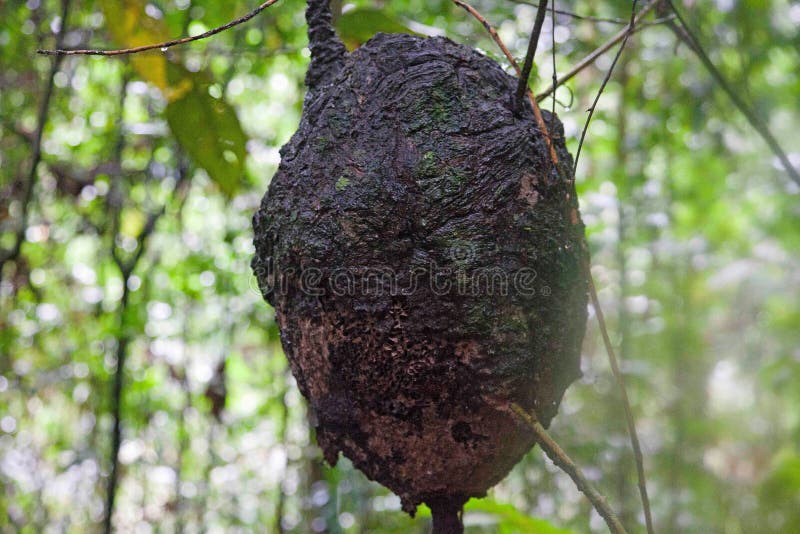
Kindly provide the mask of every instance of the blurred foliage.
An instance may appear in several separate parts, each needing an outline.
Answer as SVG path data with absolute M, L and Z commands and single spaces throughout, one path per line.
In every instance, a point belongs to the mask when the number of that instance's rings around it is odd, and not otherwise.
M 61 24 L 59 1 L 31 0 L 0 3 L 0 250 L 12 250 L 23 212 L 28 213 L 20 255 L 3 265 L 0 279 L 0 532 L 83 532 L 96 530 L 103 513 L 112 427 L 111 384 L 120 352 L 127 356 L 122 407 L 121 477 L 114 521 L 120 531 L 426 532 L 430 519 L 423 509 L 415 521 L 398 511 L 400 501 L 342 460 L 335 469 L 322 464 L 304 409 L 282 353 L 272 310 L 262 301 L 248 267 L 252 249 L 250 220 L 300 116 L 308 54 L 301 0 L 283 0 L 248 23 L 202 42 L 127 58 L 68 57 L 55 74 L 32 201 L 25 208 L 24 195 L 37 123 L 37 110 L 48 85 L 51 58 L 34 55 L 35 48 L 52 47 Z M 594 272 L 638 415 L 657 529 L 661 532 L 798 532 L 800 523 L 800 187 L 793 183 L 693 56 L 663 24 L 636 34 L 599 104 L 578 171 L 578 187 L 594 259 Z M 796 165 L 800 165 L 796 126 L 800 121 L 800 2 L 786 0 L 678 1 L 716 63 L 771 127 Z M 633 464 L 615 385 L 593 322 L 584 345 L 583 379 L 568 391 L 551 433 L 599 485 L 631 531 L 643 531 Z M 472 500 L 464 513 L 468 532 L 600 532 L 605 527 L 567 478 L 535 449 L 483 500 Z M 63 41 L 68 48 L 130 46 L 206 31 L 254 7 L 254 2 L 100 0 L 71 3 Z M 505 62 L 481 26 L 447 0 L 344 3 L 336 25 L 352 48 L 379 30 L 443 34 Z M 533 87 L 542 90 L 551 78 L 554 36 L 556 69 L 564 72 L 620 28 L 618 24 L 559 15 L 545 22 Z M 613 56 L 607 54 L 544 104 L 560 113 L 573 151 L 589 105 Z M 516 55 L 523 56 L 536 9 L 524 2 L 474 1 Z M 568 0 L 557 7 L 587 16 L 626 19 L 629 2 Z M 120 265 L 139 257 L 128 277 Z
M 383 9 L 373 8 L 363 8 L 359 9 L 352 9 L 340 14 L 335 22 L 335 26 L 337 33 L 348 49 L 352 50 L 365 43 L 374 35 L 379 32 L 386 33 L 406 33 L 421 36 L 421 34 L 415 32 L 396 18 L 386 14 Z

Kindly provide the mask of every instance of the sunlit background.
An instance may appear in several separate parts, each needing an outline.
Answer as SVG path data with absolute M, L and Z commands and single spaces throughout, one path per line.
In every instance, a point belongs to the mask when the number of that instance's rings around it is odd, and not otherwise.
M 399 500 L 342 460 L 335 469 L 323 464 L 306 417 L 305 405 L 285 364 L 272 309 L 261 300 L 248 266 L 253 252 L 250 219 L 300 118 L 308 56 L 302 1 L 282 0 L 250 22 L 202 42 L 134 57 L 66 57 L 51 77 L 52 58 L 35 55 L 35 49 L 53 47 L 63 24 L 60 1 L 0 1 L 0 274 L 0 529 L 4 532 L 87 532 L 99 529 L 104 517 L 112 447 L 115 372 L 124 358 L 118 484 L 113 520 L 119 532 L 427 532 L 430 518 L 410 519 L 401 512 Z M 642 442 L 656 527 L 659 532 L 800 532 L 800 189 L 764 143 L 662 16 L 655 13 L 627 45 L 593 119 L 576 177 L 593 257 L 593 272 L 624 370 Z M 766 121 L 796 167 L 800 169 L 800 2 L 782 0 L 677 1 L 713 60 L 741 97 Z M 621 403 L 591 309 L 580 380 L 570 388 L 550 431 L 608 498 L 633 533 L 645 528 Z M 464 519 L 468 532 L 603 532 L 603 522 L 569 480 L 535 449 L 483 500 L 469 503 Z M 204 32 L 254 8 L 255 2 L 98 0 L 70 3 L 62 43 L 66 47 L 125 47 Z M 508 65 L 481 25 L 447 0 L 397 0 L 345 3 L 336 25 L 348 46 L 357 46 L 378 30 L 447 35 Z M 631 3 L 563 0 L 555 7 L 590 18 L 561 14 L 546 19 L 531 84 L 535 93 L 548 88 L 554 65 L 561 74 L 625 26 Z M 558 91 L 555 104 L 574 152 L 588 109 L 613 58 L 613 50 Z M 474 0 L 516 56 L 523 57 L 536 8 L 523 2 Z M 52 91 L 35 179 L 30 181 L 39 111 L 52 78 Z

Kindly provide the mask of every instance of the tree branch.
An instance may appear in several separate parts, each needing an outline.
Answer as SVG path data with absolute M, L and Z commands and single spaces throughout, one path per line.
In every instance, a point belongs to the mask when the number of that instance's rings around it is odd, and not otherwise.
M 620 369 L 617 357 L 609 336 L 604 317 L 588 262 L 586 266 L 588 284 L 591 301 L 595 311 L 603 340 L 609 359 L 613 374 L 616 380 L 622 396 L 625 417 L 631 443 L 634 454 L 637 471 L 638 486 L 643 506 L 648 534 L 654 534 L 649 498 L 647 491 L 643 457 L 630 402 L 628 397 L 623 374 Z
M 673 22 L 670 27 L 679 39 L 685 42 L 688 46 L 697 56 L 714 79 L 744 116 L 753 129 L 761 136 L 775 156 L 779 159 L 782 165 L 789 176 L 796 184 L 800 186 L 800 173 L 794 167 L 786 154 L 771 132 L 767 124 L 762 119 L 734 89 L 718 68 L 714 64 L 702 46 L 699 40 L 671 0 L 665 0 L 679 22 L 680 29 Z
M 624 19 L 618 18 L 597 17 L 595 16 L 584 15 L 569 11 L 552 7 L 552 11 L 558 14 L 579 20 L 583 20 L 591 22 L 604 23 L 609 23 L 619 25 L 627 25 L 628 21 Z M 513 3 L 532 6 L 532 7 L 540 8 L 540 3 L 537 3 L 525 0 L 512 0 Z M 546 2 L 541 2 L 541 4 L 546 4 Z
M 519 75 L 520 71 L 521 73 L 518 63 L 506 46 L 494 28 L 483 15 L 470 5 L 461 0 L 453 0 L 454 4 L 464 9 L 477 20 L 481 23 L 501 50 L 511 65 Z
M 529 414 L 518 404 L 512 403 L 509 408 L 533 431 L 537 442 L 550 460 L 570 477 L 578 488 L 587 498 L 598 513 L 605 521 L 611 532 L 615 534 L 625 534 L 626 530 L 608 503 L 606 499 L 583 474 L 580 469 L 544 428 L 534 414 Z
M 454 4 L 464 9 L 484 26 L 484 27 L 501 50 L 519 77 L 522 73 L 517 62 L 488 20 L 470 5 L 461 0 L 453 0 Z M 548 146 L 552 162 L 557 167 L 558 161 L 558 157 L 555 151 L 551 136 L 542 116 L 537 100 L 528 89 L 528 95 L 535 118 Z
M 620 46 L 604 78 L 592 104 L 588 111 L 588 115 L 582 131 L 573 166 L 573 175 L 577 168 L 581 152 L 589 126 L 597 105 L 618 61 L 621 56 L 627 42 L 635 27 L 636 13 L 636 5 L 638 0 L 633 0 L 632 4 L 630 21 L 625 30 L 625 34 L 623 38 Z
M 148 215 L 146 224 L 137 237 L 138 248 L 131 258 L 126 261 L 122 259 L 116 251 L 116 245 L 112 242 L 112 257 L 120 272 L 123 283 L 123 291 L 120 307 L 120 333 L 117 341 L 116 360 L 116 367 L 112 389 L 111 403 L 113 423 L 112 434 L 112 446 L 110 456 L 111 469 L 107 487 L 106 504 L 103 533 L 109 534 L 113 531 L 112 523 L 116 493 L 119 475 L 119 451 L 121 446 L 122 420 L 122 400 L 125 364 L 127 356 L 127 348 L 131 340 L 131 335 L 127 330 L 127 313 L 130 290 L 128 286 L 128 281 L 143 255 L 148 237 L 154 232 L 157 221 L 166 212 L 166 202 L 160 209 Z M 181 170 L 175 190 L 180 193 L 186 190 L 185 186 L 188 182 L 185 170 Z
M 114 166 L 116 170 L 108 198 L 112 211 L 112 240 L 110 250 L 111 256 L 120 273 L 123 285 L 123 291 L 120 303 L 116 358 L 116 368 L 114 372 L 111 394 L 111 413 L 113 423 L 109 458 L 110 472 L 107 483 L 106 502 L 103 520 L 103 533 L 110 534 L 113 530 L 113 519 L 119 476 L 119 454 L 122 438 L 122 403 L 124 388 L 124 375 L 128 349 L 132 336 L 127 327 L 127 319 L 130 290 L 128 283 L 132 274 L 145 252 L 147 240 L 154 233 L 158 219 L 166 212 L 168 200 L 158 209 L 149 213 L 142 229 L 135 238 L 138 247 L 129 258 L 125 259 L 118 252 L 116 242 L 119 233 L 122 204 L 120 181 L 122 177 L 122 155 L 125 143 L 123 115 L 127 93 L 127 75 L 123 75 L 119 105 L 119 128 L 113 154 Z M 178 170 L 178 179 L 174 190 L 179 193 L 185 192 L 188 182 L 188 171 L 179 157 Z
M 621 392 L 624 408 L 626 422 L 636 464 L 638 485 L 648 534 L 653 534 L 654 530 L 650 505 L 647 489 L 643 458 L 634 419 L 623 376 L 620 370 L 617 358 L 609 336 L 604 317 L 596 291 L 591 273 L 590 262 L 586 261 L 585 272 L 588 283 L 592 304 L 595 309 L 599 326 L 614 376 Z M 656 0 L 644 8 L 642 13 L 637 16 L 636 11 L 637 0 L 633 0 L 629 24 L 624 30 L 624 34 L 619 48 L 588 111 L 588 115 L 582 131 L 573 169 L 573 175 L 577 167 L 580 155 L 593 114 L 606 86 L 612 76 L 614 69 L 622 54 L 629 38 L 635 29 L 636 21 L 641 19 L 648 7 L 655 7 L 660 0 Z
M 62 63 L 64 57 L 56 57 L 52 62 L 44 87 L 44 93 L 37 114 L 37 125 L 31 141 L 32 147 L 31 160 L 24 186 L 21 202 L 21 214 L 19 224 L 16 230 L 13 244 L 10 250 L 0 250 L 0 280 L 2 280 L 2 274 L 5 263 L 14 260 L 19 256 L 27 227 L 29 213 L 29 209 L 38 175 L 37 169 L 42 157 L 42 138 L 47 123 L 54 86 L 54 78 Z M 56 47 L 61 47 L 66 31 L 66 26 L 69 10 L 70 0 L 61 0 L 61 21 L 59 30 L 55 36 Z
M 116 364 L 111 391 L 111 414 L 113 422 L 109 458 L 110 471 L 106 486 L 106 500 L 103 519 L 103 534 L 110 534 L 112 530 L 113 518 L 119 474 L 119 452 L 121 445 L 122 424 L 121 419 L 121 404 L 127 348 L 130 339 L 125 323 L 130 290 L 128 284 L 131 267 L 129 268 L 117 252 L 116 240 L 119 230 L 122 203 L 120 185 L 122 166 L 122 155 L 125 142 L 124 129 L 124 111 L 127 94 L 127 71 L 122 76 L 119 103 L 118 128 L 112 156 L 114 170 L 108 201 L 112 210 L 112 239 L 110 249 L 110 254 L 122 277 L 123 291 L 120 302 L 118 332 L 116 351 Z
M 110 50 L 94 49 L 79 49 L 75 50 L 65 49 L 60 49 L 60 42 L 56 50 L 47 50 L 41 49 L 37 50 L 37 54 L 58 56 L 73 55 L 89 55 L 114 56 L 138 53 L 158 49 L 162 51 L 168 48 L 190 42 L 204 39 L 222 32 L 233 27 L 241 24 L 253 18 L 267 8 L 276 3 L 279 0 L 267 0 L 250 12 L 224 25 L 215 28 L 195 36 L 182 38 L 154 44 L 140 46 L 131 48 Z
M 626 26 L 605 43 L 587 56 L 568 72 L 557 79 L 551 87 L 536 96 L 537 101 L 541 101 L 555 92 L 556 89 L 571 79 L 580 72 L 595 62 L 602 55 L 624 39 L 629 35 L 629 28 Z M 651 0 L 640 12 L 636 17 L 634 21 L 634 26 L 639 26 L 641 20 L 663 0 Z
M 552 11 L 556 14 L 583 21 L 598 23 L 607 23 L 622 26 L 628 25 L 629 20 L 621 18 L 607 17 L 601 17 L 585 15 L 562 9 L 552 8 Z M 640 29 L 645 26 L 660 25 L 665 23 L 675 18 L 673 14 L 669 16 L 663 17 L 647 23 L 643 23 L 638 25 Z M 538 7 L 540 4 L 526 0 L 511 0 L 513 3 Z

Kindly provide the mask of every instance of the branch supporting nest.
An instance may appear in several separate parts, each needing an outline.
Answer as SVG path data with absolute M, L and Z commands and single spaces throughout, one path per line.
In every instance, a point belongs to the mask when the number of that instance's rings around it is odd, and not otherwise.
M 579 490 L 585 495 L 599 515 L 603 518 L 611 532 L 615 534 L 625 534 L 626 530 L 604 497 L 585 476 L 576 464 L 550 435 L 537 419 L 535 414 L 529 414 L 519 404 L 511 403 L 510 409 L 534 434 L 537 442 L 550 460 L 571 478 Z
M 587 263 L 586 272 L 591 302 L 594 307 L 606 351 L 608 355 L 612 371 L 621 393 L 626 423 L 634 455 L 637 472 L 637 482 L 645 516 L 645 521 L 648 534 L 654 533 L 650 503 L 647 490 L 643 456 L 627 391 L 623 375 L 619 366 L 619 362 L 609 336 L 599 299 L 590 269 Z
M 462 0 L 453 0 L 454 4 L 464 9 L 484 26 L 487 31 L 503 53 L 512 67 L 520 78 L 522 77 L 522 70 L 516 60 L 500 37 L 496 30 L 492 26 L 484 16 L 480 14 L 477 10 Z M 527 92 L 535 118 L 540 129 L 543 132 L 545 140 L 549 150 L 551 159 L 554 165 L 558 166 L 558 159 L 552 139 L 544 120 L 536 98 L 529 89 Z
M 37 54 L 55 56 L 78 55 L 115 56 L 139 53 L 157 49 L 163 51 L 171 47 L 207 38 L 248 21 L 253 18 L 267 8 L 276 3 L 279 0 L 267 0 L 248 13 L 230 22 L 195 36 L 181 38 L 164 42 L 123 49 L 106 50 L 100 49 L 58 49 L 51 50 L 41 49 L 37 50 Z
M 528 82 L 532 68 L 534 55 L 535 55 L 538 43 L 546 13 L 547 5 L 547 0 L 542 0 L 537 9 L 536 17 L 529 41 L 527 50 L 521 73 L 520 72 L 519 81 L 515 97 L 517 102 L 521 102 L 528 88 Z

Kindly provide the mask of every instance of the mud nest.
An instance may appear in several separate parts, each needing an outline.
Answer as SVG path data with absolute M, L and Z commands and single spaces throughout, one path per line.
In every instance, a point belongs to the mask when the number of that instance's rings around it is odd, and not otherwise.
M 579 355 L 586 322 L 587 288 L 584 272 L 583 226 L 578 214 L 569 156 L 558 119 L 543 111 L 557 156 L 555 163 L 527 100 L 522 106 L 513 99 L 517 81 L 491 59 L 447 39 L 381 34 L 348 54 L 331 29 L 327 1 L 310 0 L 308 11 L 312 60 L 306 80 L 309 89 L 299 130 L 282 150 L 282 162 L 254 219 L 256 255 L 252 263 L 265 299 L 275 307 L 282 343 L 301 392 L 308 399 L 319 443 L 328 462 L 335 463 L 340 451 L 368 476 L 398 493 L 407 512 L 426 501 L 444 526 L 469 497 L 482 495 L 505 475 L 535 443 L 531 432 L 504 407 L 516 402 L 548 426 L 568 385 L 579 376 Z

